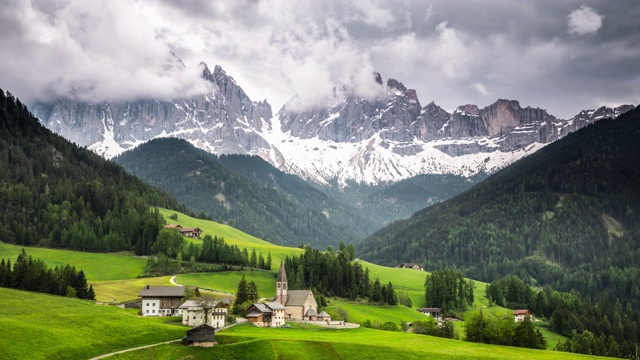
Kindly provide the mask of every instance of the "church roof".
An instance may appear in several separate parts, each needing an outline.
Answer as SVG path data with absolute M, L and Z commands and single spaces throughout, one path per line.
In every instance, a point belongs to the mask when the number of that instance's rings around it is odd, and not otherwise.
M 284 264 L 285 263 L 281 260 L 280 268 L 277 277 L 277 282 L 288 282 Z
M 300 306 L 304 305 L 305 302 L 309 295 L 310 294 L 312 294 L 311 290 L 289 290 L 288 295 L 286 303 L 287 306 Z

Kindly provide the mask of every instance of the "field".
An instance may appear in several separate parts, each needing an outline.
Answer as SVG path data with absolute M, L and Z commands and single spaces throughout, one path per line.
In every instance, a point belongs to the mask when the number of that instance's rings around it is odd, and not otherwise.
M 333 330 L 295 324 L 290 329 L 267 329 L 254 327 L 250 325 L 240 325 L 223 331 L 216 335 L 220 345 L 209 349 L 192 349 L 171 345 L 165 345 L 118 356 L 116 359 L 131 359 L 150 358 L 161 359 L 182 358 L 199 359 L 222 358 L 245 359 L 417 359 L 567 359 L 602 359 L 591 356 L 481 344 L 396 332 L 389 332 L 362 328 L 349 330 Z
M 325 310 L 331 315 L 333 319 L 338 319 L 337 308 L 340 307 L 346 311 L 348 315 L 348 322 L 361 323 L 367 320 L 373 321 L 379 321 L 381 324 L 388 321 L 394 322 L 398 327 L 401 321 L 412 322 L 418 320 L 425 320 L 427 315 L 420 313 L 414 309 L 399 305 L 389 306 L 385 306 L 371 305 L 367 303 L 355 303 L 342 300 L 337 300 L 331 299 Z
M 133 279 L 142 274 L 146 263 L 146 259 L 136 257 L 122 254 L 108 254 L 90 253 L 75 251 L 51 249 L 31 247 L 24 247 L 26 252 L 34 258 L 42 260 L 49 266 L 62 266 L 68 264 L 75 266 L 78 270 L 82 269 L 88 281 Z M 21 251 L 23 246 L 12 245 L 0 242 L 0 258 L 11 258 L 13 263 Z
M 144 318 L 134 315 L 129 311 L 111 306 L 97 305 L 88 301 L 0 288 L 0 298 L 3 306 L 0 315 L 0 353 L 3 359 L 85 359 L 102 354 L 123 349 L 181 338 L 185 333 L 186 328 L 181 326 L 165 324 L 161 318 Z
M 241 249 L 246 247 L 250 254 L 254 248 L 258 254 L 262 253 L 266 260 L 268 252 L 271 252 L 272 260 L 272 269 L 277 271 L 281 259 L 287 256 L 299 256 L 304 251 L 301 249 L 275 245 L 243 232 L 235 228 L 212 221 L 198 219 L 190 217 L 181 213 L 166 209 L 158 208 L 168 224 L 173 223 L 177 223 L 184 227 L 199 227 L 203 232 L 202 236 L 207 235 L 223 237 L 226 243 L 232 245 L 237 245 Z M 185 238 L 187 243 L 201 244 L 203 240 L 197 239 Z M 178 214 L 178 220 L 174 220 L 168 217 L 174 214 Z
M 248 282 L 253 280 L 257 285 L 260 297 L 275 297 L 276 276 L 275 272 L 256 270 L 246 270 L 244 271 L 235 271 L 225 272 L 205 273 L 185 274 L 177 276 L 175 281 L 180 284 L 184 285 L 195 286 L 216 291 L 230 293 L 235 293 L 242 276 L 245 275 Z
M 96 296 L 96 300 L 99 302 L 113 302 L 118 303 L 138 299 L 138 294 L 145 285 L 158 286 L 171 286 L 169 275 L 164 277 L 158 277 L 123 280 L 99 281 L 92 281 L 91 284 L 93 285 Z

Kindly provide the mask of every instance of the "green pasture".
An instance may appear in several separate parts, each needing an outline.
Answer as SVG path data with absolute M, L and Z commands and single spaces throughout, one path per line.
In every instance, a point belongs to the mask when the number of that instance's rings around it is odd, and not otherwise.
M 390 321 L 399 326 L 401 321 L 412 322 L 418 320 L 424 320 L 427 318 L 425 314 L 420 313 L 414 309 L 399 305 L 386 305 L 382 306 L 366 303 L 356 303 L 338 299 L 331 299 L 325 311 L 331 315 L 333 319 L 339 319 L 337 311 L 339 306 L 348 313 L 348 321 L 354 323 L 361 323 L 367 320 L 372 322 L 379 321 L 381 324 Z
M 170 286 L 170 276 L 166 276 L 162 277 L 142 278 L 137 279 L 123 280 L 97 281 L 91 281 L 90 283 L 93 287 L 96 294 L 96 301 L 101 302 L 114 302 L 118 303 L 138 299 L 138 295 L 142 288 L 147 285 L 156 286 Z
M 272 260 L 272 269 L 277 270 L 279 266 L 280 260 L 287 256 L 299 256 L 304 251 L 301 249 L 276 245 L 260 239 L 254 236 L 245 233 L 233 227 L 212 221 L 193 218 L 178 212 L 162 208 L 158 208 L 159 212 L 165 217 L 167 224 L 177 223 L 184 227 L 199 227 L 203 232 L 203 236 L 207 234 L 213 236 L 223 237 L 228 244 L 233 245 L 237 245 L 241 249 L 246 247 L 250 254 L 254 248 L 258 254 L 262 253 L 266 260 L 267 253 L 271 252 Z M 203 241 L 199 239 L 185 238 L 187 244 L 192 243 L 200 245 Z M 174 213 L 178 215 L 178 220 L 171 219 L 170 216 Z
M 247 282 L 254 281 L 257 285 L 260 297 L 275 297 L 276 276 L 275 272 L 259 270 L 245 270 L 243 271 L 232 271 L 208 273 L 199 273 L 178 275 L 175 281 L 181 285 L 194 286 L 206 289 L 235 294 L 242 276 L 245 275 Z
M 233 327 L 216 334 L 219 345 L 212 348 L 202 349 L 185 348 L 177 345 L 164 345 L 118 356 L 116 359 L 139 359 L 143 358 L 166 359 L 182 358 L 197 359 L 223 358 L 228 359 L 406 359 L 412 360 L 433 359 L 546 359 L 550 360 L 573 359 L 595 359 L 599 357 L 541 350 L 537 350 L 472 343 L 455 340 L 397 332 L 389 332 L 363 328 L 355 329 L 334 330 L 295 324 L 289 329 L 258 328 L 247 324 Z
M 395 291 L 406 291 L 411 299 L 414 308 L 426 307 L 424 285 L 427 272 L 411 269 L 380 266 L 363 260 L 356 260 L 364 269 L 368 268 L 370 272 L 370 277 L 372 281 L 377 277 L 380 279 L 381 283 L 386 285 L 390 281 L 393 285 Z
M 185 335 L 186 327 L 166 324 L 162 318 L 145 318 L 134 315 L 129 311 L 112 306 L 100 305 L 88 301 L 0 288 L 0 297 L 3 306 L 0 312 L 0 352 L 2 359 L 85 359 L 119 350 L 181 338 Z
M 83 270 L 88 281 L 132 279 L 142 274 L 146 263 L 146 259 L 123 254 L 91 253 L 77 251 L 30 247 L 19 246 L 0 242 L 0 258 L 11 258 L 12 263 L 14 263 L 22 248 L 35 259 L 39 259 L 45 262 L 49 266 L 63 266 L 67 264 L 75 266 L 79 270 Z

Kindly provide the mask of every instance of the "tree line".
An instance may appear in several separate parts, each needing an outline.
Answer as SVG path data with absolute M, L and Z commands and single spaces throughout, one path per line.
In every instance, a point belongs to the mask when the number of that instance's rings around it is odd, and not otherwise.
M 364 270 L 358 262 L 352 263 L 355 258 L 355 251 L 351 245 L 345 246 L 343 241 L 336 252 L 330 246 L 324 253 L 309 246 L 304 246 L 304 253 L 299 256 L 287 257 L 284 260 L 290 289 L 312 289 L 320 306 L 326 306 L 325 296 L 333 297 L 334 296 L 346 298 L 353 300 L 360 298 L 367 299 L 375 303 L 394 305 L 398 303 L 398 298 L 392 283 L 382 284 L 378 278 L 372 280 L 368 268 Z
M 427 306 L 441 308 L 443 312 L 456 309 L 466 309 L 469 304 L 473 304 L 474 300 L 474 282 L 470 280 L 466 280 L 462 272 L 448 268 L 434 271 L 427 275 L 425 281 L 425 297 Z
M 68 265 L 51 268 L 46 265 L 42 260 L 32 258 L 23 248 L 12 266 L 10 258 L 0 260 L 0 287 L 51 294 L 60 296 L 75 297 L 82 299 L 95 300 L 95 294 L 92 285 L 88 285 L 83 270 L 77 271 L 75 267 Z
M 526 317 L 522 322 L 516 323 L 513 316 L 507 316 L 501 319 L 494 319 L 484 314 L 482 310 L 473 313 L 464 323 L 466 336 L 465 341 L 521 347 L 540 349 L 546 349 L 546 341 L 540 331 L 535 328 L 529 317 Z

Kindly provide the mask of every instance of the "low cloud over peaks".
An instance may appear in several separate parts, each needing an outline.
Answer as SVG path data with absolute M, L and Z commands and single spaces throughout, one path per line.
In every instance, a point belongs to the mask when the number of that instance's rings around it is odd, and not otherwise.
M 571 12 L 568 16 L 568 25 L 570 33 L 581 35 L 592 34 L 596 33 L 602 26 L 603 16 L 599 14 L 596 10 L 586 5 L 582 5 L 577 9 Z

